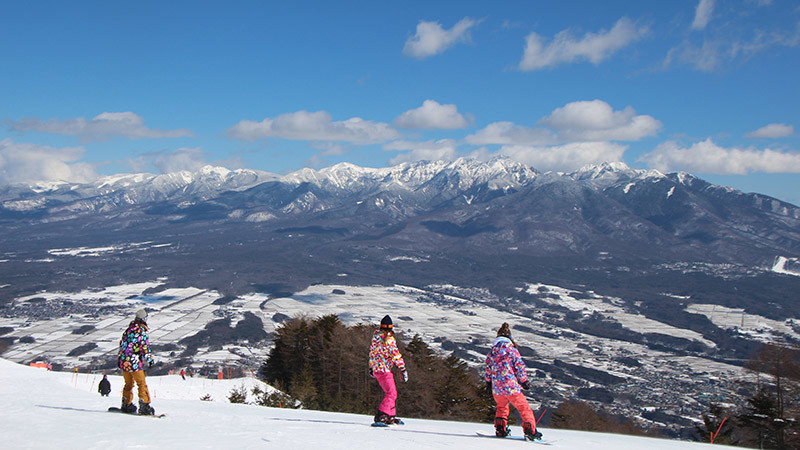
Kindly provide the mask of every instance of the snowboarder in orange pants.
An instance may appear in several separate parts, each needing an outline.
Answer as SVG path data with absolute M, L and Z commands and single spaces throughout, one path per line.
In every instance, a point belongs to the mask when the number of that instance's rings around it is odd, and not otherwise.
M 147 312 L 144 308 L 136 312 L 134 319 L 123 334 L 121 339 L 118 355 L 118 361 L 125 382 L 122 393 L 122 403 L 121 408 L 123 412 L 136 413 L 138 409 L 132 403 L 132 394 L 134 383 L 138 386 L 139 407 L 138 413 L 144 415 L 154 415 L 154 410 L 150 405 L 150 395 L 145 380 L 145 364 L 149 367 L 153 365 L 149 344 L 148 329 L 146 322 Z
M 497 334 L 497 337 L 486 359 L 485 378 L 486 382 L 491 384 L 493 396 L 497 404 L 495 422 L 496 436 L 505 437 L 509 435 L 510 431 L 507 426 L 507 419 L 509 412 L 509 403 L 513 404 L 520 414 L 523 422 L 523 430 L 526 440 L 539 440 L 543 436 L 536 429 L 536 422 L 535 417 L 522 391 L 530 388 L 526 372 L 526 367 L 517 348 L 516 344 L 511 337 L 511 331 L 508 323 L 503 323 Z

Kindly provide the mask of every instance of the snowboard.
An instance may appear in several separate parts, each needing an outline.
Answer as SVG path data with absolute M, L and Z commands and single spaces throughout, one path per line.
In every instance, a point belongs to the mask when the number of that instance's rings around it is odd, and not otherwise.
M 133 416 L 146 417 L 157 418 L 161 418 L 166 417 L 166 414 L 146 415 L 141 415 L 137 413 L 126 413 L 122 411 L 119 407 L 109 407 L 107 411 L 112 412 L 119 413 Z
M 386 428 L 399 425 L 404 425 L 403 421 L 398 419 L 398 422 L 390 425 L 385 423 L 379 422 L 375 422 L 370 425 L 373 427 L 384 427 Z
M 543 439 L 530 441 L 523 436 L 519 436 L 509 435 L 505 437 L 499 437 L 493 434 L 486 434 L 479 432 L 475 433 L 481 437 L 491 438 L 498 439 L 503 439 L 518 440 L 530 442 L 535 444 L 546 445 L 551 445 L 557 441 L 552 441 Z

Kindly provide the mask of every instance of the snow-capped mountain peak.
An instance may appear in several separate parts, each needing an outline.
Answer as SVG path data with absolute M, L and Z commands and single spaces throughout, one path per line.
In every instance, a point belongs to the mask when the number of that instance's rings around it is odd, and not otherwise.
M 224 178 L 228 176 L 232 171 L 224 167 L 205 165 L 197 173 L 208 176 L 216 176 L 220 178 Z
M 29 188 L 34 192 L 39 193 L 43 193 L 55 191 L 69 185 L 69 183 L 62 181 L 41 181 L 29 185 Z
M 536 172 L 522 164 L 507 158 L 496 158 L 486 162 L 465 158 L 460 158 L 452 162 L 442 161 L 424 161 L 403 163 L 392 167 L 376 169 L 360 167 L 349 163 L 342 163 L 319 170 L 303 169 L 286 175 L 282 181 L 295 183 L 308 182 L 324 188 L 333 188 L 350 191 L 382 189 L 391 186 L 413 190 L 435 179 L 448 178 L 460 188 L 466 188 L 483 183 L 488 183 L 492 188 L 524 185 L 532 181 L 536 176 Z
M 657 179 L 663 179 L 665 175 L 656 170 L 633 169 L 623 162 L 605 162 L 597 165 L 588 165 L 583 167 L 569 175 L 574 179 L 580 181 L 589 181 L 601 185 L 610 185 L 622 181 L 650 178 Z

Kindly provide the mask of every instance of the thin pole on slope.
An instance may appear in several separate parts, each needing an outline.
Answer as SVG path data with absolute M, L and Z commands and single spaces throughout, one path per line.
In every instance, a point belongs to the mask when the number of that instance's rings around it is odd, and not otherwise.
M 538 426 L 539 421 L 540 422 L 544 415 L 547 410 L 547 408 L 545 408 L 542 412 L 538 419 L 536 419 L 536 424 L 533 425 Z
M 728 417 L 724 417 L 717 431 L 711 437 L 711 444 L 713 444 L 719 433 L 727 418 Z

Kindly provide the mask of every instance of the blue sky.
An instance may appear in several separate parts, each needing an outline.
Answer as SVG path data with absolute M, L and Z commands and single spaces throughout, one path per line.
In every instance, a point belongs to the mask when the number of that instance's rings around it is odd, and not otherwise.
M 800 205 L 800 3 L 794 0 L 559 1 L 312 2 L 299 0 L 291 2 L 5 2 L 0 40 L 0 183 L 46 180 L 86 181 L 113 173 L 194 170 L 206 164 L 285 173 L 305 167 L 320 168 L 344 161 L 375 168 L 422 159 L 488 158 L 503 154 L 542 170 L 568 171 L 604 161 L 623 161 L 635 168 L 690 172 L 713 183 L 766 194 Z

